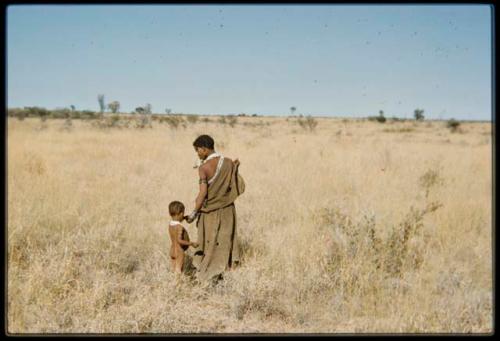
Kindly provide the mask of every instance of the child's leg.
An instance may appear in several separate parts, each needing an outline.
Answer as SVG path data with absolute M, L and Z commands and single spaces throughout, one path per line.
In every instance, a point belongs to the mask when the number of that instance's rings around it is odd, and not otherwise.
M 184 253 L 179 253 L 177 257 L 176 256 L 175 272 L 178 273 L 182 273 L 183 269 L 184 257 Z

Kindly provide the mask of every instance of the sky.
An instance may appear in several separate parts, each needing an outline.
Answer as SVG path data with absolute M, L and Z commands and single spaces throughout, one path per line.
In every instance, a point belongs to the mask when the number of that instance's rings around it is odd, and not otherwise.
M 492 8 L 488 5 L 281 5 L 215 5 L 10 5 L 7 10 L 7 107 L 41 106 L 50 109 L 75 106 L 77 110 L 99 110 L 98 94 L 104 94 L 106 103 L 116 100 L 121 104 L 120 111 L 127 113 L 150 102 L 154 113 L 164 113 L 167 108 L 176 113 L 206 114 L 229 114 L 290 115 L 292 106 L 296 107 L 295 114 L 338 117 L 363 117 L 377 115 L 382 109 L 386 117 L 413 118 L 414 109 L 423 109 L 426 119 L 492 120 Z

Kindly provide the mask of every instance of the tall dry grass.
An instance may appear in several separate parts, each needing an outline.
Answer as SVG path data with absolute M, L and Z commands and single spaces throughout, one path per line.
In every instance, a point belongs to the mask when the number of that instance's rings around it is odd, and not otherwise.
M 70 129 L 62 129 L 62 121 L 48 120 L 42 130 L 38 119 L 8 120 L 8 329 L 9 333 L 148 333 L 287 332 L 492 333 L 492 172 L 490 124 L 462 124 L 462 133 L 451 133 L 442 122 L 415 124 L 408 122 L 385 123 L 321 119 L 314 132 L 305 131 L 290 118 L 239 118 L 234 127 L 204 120 L 177 129 L 155 122 L 152 129 L 100 129 L 87 122 L 74 121 Z M 202 132 L 214 136 L 217 149 L 229 157 L 239 157 L 247 191 L 236 202 L 239 233 L 243 252 L 242 266 L 226 274 L 218 285 L 196 285 L 187 279 L 177 283 L 168 266 L 167 206 L 171 200 L 180 200 L 191 210 L 197 193 L 197 175 L 192 140 Z M 196 240 L 196 228 L 192 224 L 187 231 Z

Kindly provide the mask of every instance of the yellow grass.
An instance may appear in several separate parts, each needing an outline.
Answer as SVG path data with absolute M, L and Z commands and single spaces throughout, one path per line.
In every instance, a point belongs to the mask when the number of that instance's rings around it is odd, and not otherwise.
M 71 130 L 63 130 L 64 120 L 48 120 L 43 130 L 39 119 L 8 120 L 8 332 L 13 333 L 218 333 L 274 332 L 367 333 L 492 333 L 492 192 L 491 123 L 462 123 L 462 132 L 451 133 L 444 122 L 404 122 L 388 123 L 321 118 L 315 132 L 304 131 L 294 119 L 249 117 L 239 119 L 234 127 L 214 122 L 189 123 L 186 128 L 173 129 L 154 121 L 152 129 L 99 129 L 84 121 L 74 121 Z M 196 285 L 187 279 L 177 284 L 168 264 L 169 241 L 167 231 L 169 201 L 181 200 L 191 211 L 198 187 L 192 141 L 203 132 L 214 137 L 217 149 L 227 156 L 241 159 L 240 171 L 246 182 L 246 191 L 236 202 L 239 234 L 244 254 L 241 267 L 227 274 L 218 286 Z M 196 229 L 192 224 L 187 231 L 195 241 Z M 425 213 L 432 203 L 443 205 Z

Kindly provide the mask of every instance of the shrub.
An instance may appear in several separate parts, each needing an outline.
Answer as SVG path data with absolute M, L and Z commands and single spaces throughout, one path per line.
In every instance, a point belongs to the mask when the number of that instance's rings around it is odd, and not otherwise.
M 88 110 L 84 110 L 83 112 L 82 110 L 80 117 L 83 119 L 96 119 L 96 113 L 93 111 Z
M 136 123 L 135 127 L 139 129 L 143 129 L 147 127 L 152 128 L 151 118 L 150 115 L 144 114 L 137 116 L 135 122 Z
M 424 120 L 424 114 L 423 116 L 424 110 L 420 109 L 416 109 L 415 108 L 414 113 L 415 120 L 420 121 Z
M 50 113 L 50 117 L 56 119 L 61 119 L 70 117 L 71 111 L 69 108 L 63 108 L 59 109 L 56 109 L 51 111 Z
M 384 116 L 380 115 L 378 116 L 369 116 L 368 119 L 370 121 L 376 121 L 380 123 L 384 123 L 386 122 L 386 118 Z
M 36 107 L 24 107 L 24 108 L 27 112 L 28 116 L 33 117 L 41 117 L 39 118 L 45 117 L 41 120 L 43 120 L 43 122 L 50 113 L 47 109 L 34 106 Z
M 8 116 L 11 117 L 16 117 L 18 120 L 23 121 L 28 114 L 28 113 L 26 109 L 18 108 L 14 108 L 12 109 L 8 109 Z
M 194 124 L 199 120 L 199 116 L 195 114 L 191 114 L 186 116 L 188 122 Z
M 435 187 L 436 186 L 441 185 L 444 183 L 444 179 L 440 176 L 439 171 L 440 170 L 434 169 L 428 169 L 419 179 L 419 183 L 421 187 L 425 190 L 425 197 L 428 198 L 431 188 Z
M 451 131 L 452 132 L 456 132 L 458 129 L 460 125 L 460 122 L 452 118 L 453 119 L 448 120 L 447 122 L 447 126 Z
M 229 123 L 230 127 L 234 127 L 235 126 L 237 122 L 237 118 L 233 115 L 229 115 L 227 116 L 228 120 L 228 125 Z
M 176 129 L 182 124 L 185 128 L 185 123 L 182 117 L 177 115 L 169 115 L 167 116 L 163 116 L 160 120 L 161 123 L 166 122 L 169 126 L 171 128 Z
M 309 115 L 304 119 L 303 116 L 300 116 L 297 121 L 298 123 L 303 129 L 311 131 L 314 131 L 318 123 L 316 119 Z

